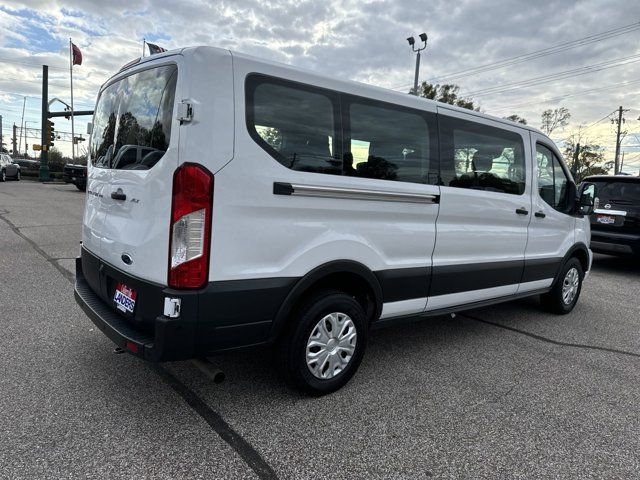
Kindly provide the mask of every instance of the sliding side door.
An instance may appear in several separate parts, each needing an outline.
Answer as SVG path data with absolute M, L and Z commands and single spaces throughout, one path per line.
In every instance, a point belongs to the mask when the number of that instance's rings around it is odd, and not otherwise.
M 441 186 L 440 210 L 437 221 L 437 238 L 434 252 L 431 288 L 426 310 L 431 311 L 516 294 L 523 272 L 527 234 L 531 213 L 531 197 L 529 132 L 524 129 L 445 108 L 438 107 L 438 118 L 440 142 Z

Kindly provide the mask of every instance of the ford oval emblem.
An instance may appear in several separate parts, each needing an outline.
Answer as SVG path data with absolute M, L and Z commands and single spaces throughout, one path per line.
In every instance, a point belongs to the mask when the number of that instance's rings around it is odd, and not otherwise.
M 133 260 L 131 256 L 127 253 L 123 253 L 121 256 L 122 261 L 127 265 L 131 265 L 133 262 Z
M 611 207 L 611 205 L 607 203 L 607 204 L 604 205 L 605 210 L 606 209 L 610 209 Z

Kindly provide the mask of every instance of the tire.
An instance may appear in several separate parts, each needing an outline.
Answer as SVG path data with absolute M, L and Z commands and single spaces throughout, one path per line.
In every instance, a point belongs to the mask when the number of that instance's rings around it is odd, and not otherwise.
M 18 170 L 15 178 L 16 181 L 20 181 L 21 179 L 21 172 L 22 171 Z
M 305 393 L 317 396 L 324 395 L 338 390 L 348 382 L 358 369 L 366 348 L 368 329 L 366 315 L 361 305 L 352 297 L 342 292 L 334 290 L 324 290 L 313 295 L 293 313 L 288 327 L 283 333 L 277 346 L 277 358 L 281 372 L 289 383 Z M 307 354 L 311 357 L 318 356 L 320 361 L 307 363 Z M 324 332 L 320 325 L 324 320 Z M 327 333 L 330 341 L 325 341 Z M 328 349 L 319 345 L 329 345 Z
M 0 182 L 6 182 L 6 174 L 5 170 L 2 170 L 0 176 Z
M 86 191 L 86 185 L 81 185 L 75 184 L 76 188 L 81 191 Z
M 567 314 L 571 312 L 575 306 L 580 296 L 584 274 L 581 262 L 576 258 L 572 257 L 563 266 L 550 292 L 541 295 L 541 300 L 542 304 L 548 311 L 558 314 Z

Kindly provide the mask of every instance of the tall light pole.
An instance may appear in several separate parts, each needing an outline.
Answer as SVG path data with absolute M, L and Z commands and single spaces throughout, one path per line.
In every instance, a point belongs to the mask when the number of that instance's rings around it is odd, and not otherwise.
M 426 33 L 422 33 L 418 36 L 423 43 L 422 47 L 416 48 L 415 37 L 408 37 L 407 40 L 413 51 L 416 52 L 416 65 L 415 70 L 414 83 L 413 94 L 417 96 L 418 94 L 418 82 L 420 62 L 421 51 L 426 49 L 427 43 L 428 38 Z
M 37 123 L 37 121 L 26 121 L 24 122 L 25 126 L 25 133 L 24 131 L 25 139 L 25 157 L 28 157 L 28 128 L 27 124 L 30 123 Z

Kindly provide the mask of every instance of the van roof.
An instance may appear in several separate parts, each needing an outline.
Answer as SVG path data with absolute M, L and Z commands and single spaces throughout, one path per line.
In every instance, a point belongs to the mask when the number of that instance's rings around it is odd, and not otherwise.
M 394 102 L 394 99 L 402 99 L 404 104 L 407 100 L 407 94 L 380 87 L 351 80 L 331 77 L 327 75 L 281 62 L 269 60 L 238 52 L 211 46 L 195 46 L 176 49 L 142 58 L 132 66 L 136 66 L 172 55 L 180 54 L 186 57 L 196 54 L 205 54 L 218 55 L 222 53 L 229 53 L 235 57 L 240 58 L 259 64 L 275 66 L 302 73 L 322 80 L 341 83 L 347 86 L 368 90 L 387 97 L 389 102 Z M 543 132 L 536 128 L 492 115 L 475 111 L 425 98 L 410 96 L 419 108 L 419 102 L 429 102 L 445 109 L 464 113 L 528 130 L 546 136 Z

